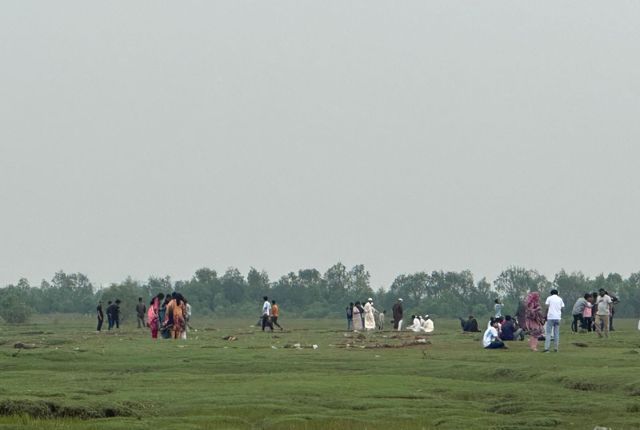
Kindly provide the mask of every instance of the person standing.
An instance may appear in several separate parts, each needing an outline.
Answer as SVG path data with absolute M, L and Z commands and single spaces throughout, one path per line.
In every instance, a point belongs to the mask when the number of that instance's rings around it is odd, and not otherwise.
M 499 298 L 497 298 L 496 300 L 495 298 L 494 311 L 494 318 L 500 318 L 502 315 L 503 304 L 501 302 Z
M 585 307 L 588 303 L 587 298 L 590 295 L 586 294 L 584 296 L 577 299 L 573 307 L 572 312 L 572 317 L 571 328 L 572 332 L 577 333 L 578 331 L 578 322 L 582 327 L 583 316 L 583 312 Z
M 361 309 L 360 302 L 356 301 L 353 308 L 352 312 L 353 324 L 353 330 L 356 331 L 361 331 L 363 328 L 361 314 Z
M 102 301 L 99 301 L 99 302 L 96 309 L 97 313 L 97 332 L 99 333 L 103 324 L 104 319 L 104 315 L 102 305 Z
M 613 301 L 604 289 L 600 289 L 596 302 L 597 309 L 596 312 L 595 323 L 596 331 L 599 337 L 602 337 L 603 328 L 605 337 L 609 337 L 610 325 L 610 318 L 611 308 Z
M 152 299 L 150 303 L 147 315 L 147 320 L 151 333 L 152 339 L 157 339 L 160 325 L 160 317 L 159 313 L 160 305 L 164 297 L 164 293 L 160 293 Z
M 365 318 L 364 323 L 365 330 L 374 330 L 376 327 L 375 316 L 376 310 L 373 306 L 373 298 L 368 298 L 367 302 L 364 307 L 365 314 Z
M 113 313 L 115 306 L 112 302 L 113 301 L 108 301 L 108 305 L 107 306 L 106 311 L 108 322 L 108 330 L 112 329 L 114 324 Z
M 524 327 L 529 336 L 529 346 L 532 352 L 537 352 L 538 338 L 543 334 L 544 319 L 539 300 L 539 293 L 534 291 L 529 293 L 526 298 L 524 322 Z
M 592 294 L 588 293 L 584 296 L 588 303 L 584 306 L 582 317 L 583 317 L 582 322 L 582 326 L 585 331 L 589 332 L 593 332 L 593 302 L 594 298 Z
M 113 323 L 115 327 L 119 329 L 120 317 L 120 305 L 121 301 L 118 299 L 116 299 L 113 310 L 112 314 L 113 318 Z
M 146 326 L 145 319 L 146 309 L 147 311 L 146 306 L 143 302 L 143 298 L 139 297 L 138 302 L 137 306 L 136 304 L 137 322 L 138 328 L 145 328 Z
M 394 322 L 393 320 L 393 327 L 395 330 L 402 331 L 403 311 L 403 298 L 398 298 L 397 302 L 393 305 L 392 310 Z
M 545 304 L 547 307 L 547 319 L 545 337 L 545 348 L 544 352 L 549 352 L 551 338 L 553 335 L 554 341 L 554 351 L 558 353 L 559 347 L 560 331 L 559 329 L 562 309 L 565 305 L 561 297 L 560 299 L 557 289 L 552 289 L 548 298 L 546 299 Z
M 279 327 L 282 332 L 283 328 L 279 325 L 278 321 L 279 313 L 279 307 L 274 299 L 273 301 L 272 299 L 271 314 L 271 319 L 272 325 L 278 326 Z
M 263 297 L 264 302 L 262 308 L 262 316 L 261 314 L 262 322 L 262 331 L 265 331 L 265 328 L 268 327 L 273 331 L 273 326 L 270 319 L 271 317 L 271 304 L 269 301 L 267 296 Z
M 353 309 L 354 305 L 353 302 L 350 302 L 346 309 L 347 326 L 347 330 L 349 331 L 353 329 Z
M 382 331 L 384 330 L 385 318 L 386 310 L 382 310 L 378 315 L 378 330 Z

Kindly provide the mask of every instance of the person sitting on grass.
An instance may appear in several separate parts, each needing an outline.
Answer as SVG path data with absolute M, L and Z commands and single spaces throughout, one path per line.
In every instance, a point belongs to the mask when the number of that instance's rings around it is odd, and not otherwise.
M 477 321 L 473 315 L 469 315 L 468 319 L 466 321 L 461 318 L 462 317 L 459 318 L 463 332 L 465 333 L 480 332 Z
M 422 331 L 420 320 L 416 315 L 411 315 L 412 325 L 408 327 L 407 326 L 407 330 L 410 330 L 414 332 L 418 332 Z
M 429 314 L 425 315 L 421 325 L 422 330 L 426 333 L 432 333 L 434 330 L 434 324 L 429 315 L 427 315 Z
M 505 321 L 502 325 L 501 330 L 500 337 L 503 341 L 524 340 L 524 331 L 520 328 L 517 325 L 510 314 L 505 316 Z
M 482 341 L 483 347 L 486 349 L 507 349 L 507 347 L 504 343 L 500 338 L 498 334 L 498 323 L 495 319 L 493 325 L 487 328 L 487 329 L 484 333 Z

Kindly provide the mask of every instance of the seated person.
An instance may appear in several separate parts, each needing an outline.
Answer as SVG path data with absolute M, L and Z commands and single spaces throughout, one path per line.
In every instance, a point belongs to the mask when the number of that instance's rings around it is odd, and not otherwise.
M 419 332 L 422 331 L 421 324 L 419 319 L 416 315 L 412 315 L 411 317 L 413 324 L 407 327 L 407 330 L 411 330 L 415 332 Z
M 504 341 L 512 341 L 517 339 L 524 340 L 524 333 L 522 329 L 518 327 L 514 320 L 510 315 L 505 315 L 505 321 L 502 325 L 500 334 L 500 338 Z
M 434 324 L 432 320 L 430 319 L 429 314 L 425 315 L 421 325 L 422 330 L 426 333 L 432 333 L 434 330 Z
M 498 349 L 502 348 L 507 349 L 506 345 L 503 342 L 498 335 L 498 322 L 494 319 L 493 325 L 487 328 L 483 335 L 482 344 L 485 349 Z
M 461 318 L 459 318 L 463 332 L 480 332 L 477 321 L 474 317 L 473 315 L 469 315 L 468 320 L 466 320 L 466 321 Z

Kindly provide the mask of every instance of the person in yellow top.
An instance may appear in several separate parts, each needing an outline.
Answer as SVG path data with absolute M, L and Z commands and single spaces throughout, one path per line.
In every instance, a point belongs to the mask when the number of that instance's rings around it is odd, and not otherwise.
M 278 321 L 279 313 L 279 306 L 277 305 L 275 300 L 272 300 L 271 313 L 271 321 L 274 326 L 278 326 L 281 330 L 282 332 L 283 328 L 279 325 Z

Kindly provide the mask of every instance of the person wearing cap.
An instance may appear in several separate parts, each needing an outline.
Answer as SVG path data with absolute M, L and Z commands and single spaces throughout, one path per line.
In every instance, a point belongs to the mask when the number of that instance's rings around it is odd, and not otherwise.
M 401 331 L 402 327 L 403 313 L 403 308 L 402 304 L 403 300 L 402 298 L 398 298 L 397 302 L 393 305 L 392 309 L 393 317 L 393 328 L 396 330 Z
M 364 326 L 365 330 L 374 330 L 376 327 L 375 316 L 376 310 L 373 306 L 373 298 L 368 298 L 367 302 L 364 307 L 365 315 Z
M 429 315 L 427 315 L 429 314 L 425 315 L 421 325 L 422 329 L 425 333 L 432 333 L 434 330 L 434 324 Z

